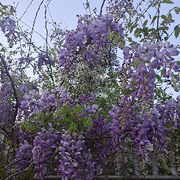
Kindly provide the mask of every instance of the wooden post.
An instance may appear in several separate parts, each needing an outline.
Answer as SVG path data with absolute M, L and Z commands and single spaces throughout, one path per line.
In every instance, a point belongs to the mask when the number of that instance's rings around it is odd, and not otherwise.
M 121 175 L 121 164 L 117 157 L 116 156 L 115 162 L 116 166 L 115 171 L 115 175 Z
M 159 175 L 158 164 L 157 159 L 157 155 L 153 152 L 151 152 L 151 159 L 152 169 L 153 175 Z
M 134 171 L 134 175 L 138 175 L 136 176 L 140 175 L 139 165 L 138 156 L 135 152 L 133 152 L 132 159 L 133 159 Z
M 174 162 L 171 162 L 170 166 L 171 164 L 171 171 L 172 175 L 177 176 L 178 176 L 178 169 L 177 164 L 176 157 L 174 157 Z

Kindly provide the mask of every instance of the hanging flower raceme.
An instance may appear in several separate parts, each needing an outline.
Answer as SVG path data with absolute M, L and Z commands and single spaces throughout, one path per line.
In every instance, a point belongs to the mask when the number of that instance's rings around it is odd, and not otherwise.
M 80 134 L 75 133 L 71 134 L 64 130 L 63 134 L 62 135 L 61 145 L 59 148 L 59 153 L 60 157 L 59 161 L 60 163 L 59 170 L 62 174 L 63 176 L 63 180 L 69 179 L 69 178 L 73 180 L 77 179 L 82 180 L 89 180 L 93 179 L 93 177 L 96 171 L 95 162 L 93 162 L 93 157 L 91 153 L 90 154 L 90 149 L 88 149 L 85 143 L 85 140 L 83 140 L 84 136 L 82 135 L 85 133 L 81 132 Z
M 154 44 L 146 43 L 143 45 L 134 45 L 130 47 L 125 47 L 123 51 L 124 57 L 124 61 L 120 73 L 124 78 L 125 84 L 123 88 L 126 94 L 117 105 L 113 105 L 109 113 L 112 118 L 112 123 L 111 127 L 113 134 L 113 138 L 116 145 L 117 149 L 123 151 L 123 144 L 129 139 L 135 148 L 136 152 L 143 158 L 147 157 L 148 146 L 153 144 L 153 150 L 157 152 L 166 153 L 168 152 L 170 146 L 169 142 L 173 142 L 173 132 L 178 126 L 178 116 L 179 108 L 173 100 L 168 100 L 162 104 L 161 102 L 155 103 L 154 98 L 154 94 L 155 84 L 158 83 L 157 76 L 167 79 L 171 78 L 180 68 L 177 64 L 173 57 L 178 55 L 177 48 L 166 42 L 159 42 Z
M 141 45 L 134 45 L 130 47 L 124 47 L 123 53 L 124 55 L 124 60 L 120 74 L 121 75 L 125 74 L 127 78 L 123 80 L 126 81 L 126 85 L 125 89 L 127 90 L 131 90 L 132 92 L 131 97 L 136 98 L 140 101 L 151 101 L 151 103 L 153 103 L 154 93 L 154 89 L 157 75 L 162 74 L 162 78 L 166 79 L 172 77 L 173 73 L 178 71 L 180 67 L 177 63 L 173 57 L 173 56 L 177 56 L 179 53 L 176 47 L 175 47 L 167 42 L 160 42 L 153 44 L 146 42 L 145 44 Z
M 46 163 L 49 164 L 50 164 L 50 160 L 49 158 L 53 156 L 54 155 L 55 157 L 55 152 L 57 148 L 60 144 L 61 139 L 61 135 L 60 132 L 52 128 L 52 124 L 50 122 L 49 125 L 49 129 L 47 130 L 43 128 L 42 127 L 41 132 L 38 132 L 36 137 L 34 138 L 34 142 L 32 151 L 33 157 L 33 162 L 35 167 L 34 170 L 35 174 L 35 178 L 41 179 L 43 180 L 44 176 L 46 172 Z M 55 161 L 54 158 L 51 160 Z M 53 162 L 51 162 L 51 163 L 55 163 Z
M 16 151 L 16 158 L 17 162 L 19 159 L 19 162 L 17 164 L 18 169 L 21 171 L 22 171 L 28 167 L 31 161 L 32 153 L 32 148 L 33 148 L 31 144 L 29 144 L 25 139 L 23 144 L 22 142 L 20 146 Z
M 9 17 L 5 17 L 1 19 L 0 20 L 0 24 L 1 30 L 5 35 L 7 38 L 9 44 L 10 42 L 11 47 L 13 45 L 13 41 L 14 43 L 17 39 L 18 37 L 19 39 L 20 34 L 16 29 L 16 25 L 14 20 Z
M 91 69 L 98 68 L 98 66 L 105 67 L 109 67 L 113 66 L 113 63 L 116 59 L 115 46 L 122 42 L 123 36 L 123 29 L 121 24 L 115 23 L 111 14 L 107 14 L 98 17 L 94 19 L 89 19 L 87 15 L 79 19 L 78 24 L 76 30 L 68 31 L 66 36 L 64 46 L 60 49 L 60 53 L 59 60 L 61 69 L 63 73 L 69 76 L 72 76 L 77 67 L 80 62 L 90 67 Z M 112 42 L 114 44 L 112 47 Z

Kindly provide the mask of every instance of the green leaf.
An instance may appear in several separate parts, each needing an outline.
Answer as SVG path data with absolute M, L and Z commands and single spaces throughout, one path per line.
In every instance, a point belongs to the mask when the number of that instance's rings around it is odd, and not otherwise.
M 161 75 L 160 77 L 157 73 L 156 78 L 158 81 L 158 82 L 162 83 L 163 82 L 161 78 Z
M 81 109 L 83 114 L 87 115 L 87 114 L 86 110 L 84 106 L 82 106 Z
M 161 72 L 161 76 L 162 76 L 165 69 L 162 69 Z
M 137 28 L 134 33 L 135 37 L 139 37 L 142 32 L 142 29 L 141 28 Z
M 162 17 L 166 22 L 168 20 L 166 16 L 165 15 L 161 15 L 161 19 Z
M 130 33 L 132 33 L 133 29 L 137 27 L 139 25 L 137 23 L 130 28 Z
M 147 24 L 148 20 L 147 20 L 143 23 L 143 27 L 145 27 Z
M 24 127 L 24 122 L 20 127 L 20 131 L 22 131 L 23 130 L 25 126 Z
M 175 26 L 174 31 L 176 39 L 179 35 L 180 31 L 180 27 L 178 26 L 179 25 Z
M 122 44 L 123 48 L 124 47 L 126 43 L 123 39 Z
M 153 7 L 157 5 L 159 2 L 160 1 L 156 1 L 153 5 Z
M 153 24 L 157 17 L 158 16 L 154 16 L 151 22 L 151 24 Z
M 163 0 L 162 4 L 163 3 L 173 4 L 175 3 L 170 0 Z
M 140 63 L 144 63 L 144 60 L 141 58 L 138 59 L 138 60 Z
M 133 65 L 134 68 L 137 69 L 139 65 L 139 62 L 135 61 L 132 61 Z
M 59 109 L 57 109 L 54 115 L 54 116 L 56 119 L 59 114 L 60 114 L 61 110 Z
M 129 42 L 133 42 L 131 37 L 127 37 Z
M 107 88 L 111 88 L 112 87 L 112 83 L 109 83 L 107 86 Z
M 86 118 L 85 126 L 92 126 L 93 122 L 91 117 L 87 117 L 89 118 Z
M 177 61 L 177 65 L 180 65 L 180 61 Z
M 11 15 L 14 15 L 14 10 L 13 6 L 11 6 L 10 11 Z
M 179 14 L 180 10 L 180 8 L 179 7 L 175 7 L 174 12 L 175 10 L 176 14 Z
M 115 37 L 115 43 L 118 43 L 119 39 L 120 35 L 119 37 L 119 33 L 117 33 Z
M 112 40 L 114 36 L 114 32 L 111 32 L 108 37 L 110 41 L 111 40 Z
M 80 106 L 74 110 L 73 113 L 74 115 L 77 111 L 79 115 L 81 108 L 81 106 Z
M 77 129 L 76 125 L 74 124 L 76 123 L 72 123 L 72 125 L 71 123 L 68 129 L 68 132 L 75 132 Z

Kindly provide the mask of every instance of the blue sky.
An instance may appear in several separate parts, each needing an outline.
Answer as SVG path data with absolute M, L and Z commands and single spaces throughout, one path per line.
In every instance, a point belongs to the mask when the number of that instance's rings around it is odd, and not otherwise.
M 83 3 L 87 1 L 85 0 L 52 0 L 50 3 L 49 8 L 54 21 L 58 23 L 61 23 L 62 28 L 67 29 L 73 29 L 76 27 L 78 18 L 76 16 L 77 14 L 81 15 L 86 14 L 86 12 L 83 6 Z M 23 17 L 22 20 L 24 22 L 29 26 L 32 27 L 33 22 L 35 15 L 36 12 L 42 0 L 34 0 L 29 8 Z M 1 3 L 5 5 L 15 5 L 17 8 L 17 17 L 21 17 L 24 12 L 28 6 L 30 4 L 31 0 L 1 0 Z M 37 19 L 35 26 L 35 30 L 43 36 L 45 37 L 44 19 L 45 11 L 44 4 L 43 4 L 38 14 Z M 38 40 L 35 42 L 39 45 L 41 45 L 44 43 L 41 37 L 35 33 L 34 32 L 33 37 L 34 41 Z M 101 0 L 92 0 L 91 4 L 93 8 L 94 7 L 97 6 L 99 8 L 102 2 Z M 20 24 L 23 25 L 24 29 L 28 29 L 30 30 L 27 26 L 22 23 Z M 51 21 L 49 14 L 49 12 L 47 12 L 47 16 L 50 21 Z M 47 0 L 43 1 L 46 2 Z

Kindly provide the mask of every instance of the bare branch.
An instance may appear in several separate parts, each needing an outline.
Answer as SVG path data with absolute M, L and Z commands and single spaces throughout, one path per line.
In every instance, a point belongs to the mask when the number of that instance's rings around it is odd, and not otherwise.
M 25 169 L 21 171 L 17 172 L 16 172 L 5 179 L 5 180 L 12 179 L 12 177 L 22 173 L 28 170 L 28 168 L 30 168 L 32 166 L 33 162 L 33 160 L 30 165 Z
M 157 41 L 161 40 L 160 41 L 162 40 L 160 35 L 159 32 L 159 23 L 160 13 L 160 9 L 161 1 L 158 5 L 157 14 Z
M 31 1 L 28 6 L 24 12 L 18 20 L 19 22 L 25 14 L 29 8 L 33 1 L 34 0 L 31 0 Z
M 4 167 L 7 169 L 14 164 L 15 164 L 23 160 L 24 159 L 20 159 L 15 161 L 14 161 L 6 166 Z
M 34 31 L 35 24 L 36 22 L 37 16 L 44 1 L 45 0 L 42 0 L 35 15 L 34 22 L 33 20 L 33 24 L 30 34 L 30 43 L 32 40 L 32 35 Z M 29 47 L 29 51 L 27 52 L 30 52 L 30 45 Z
M 102 14 L 102 10 L 106 0 L 103 0 L 100 10 L 100 17 Z
M 16 101 L 15 109 L 15 113 L 14 117 L 13 122 L 15 122 L 17 114 L 18 108 L 18 100 L 17 93 L 15 87 L 14 82 L 9 72 L 7 67 L 6 62 L 1 54 L 0 55 L 0 59 L 1 59 L 5 69 L 5 71 L 11 83 L 13 89 L 13 93 Z

